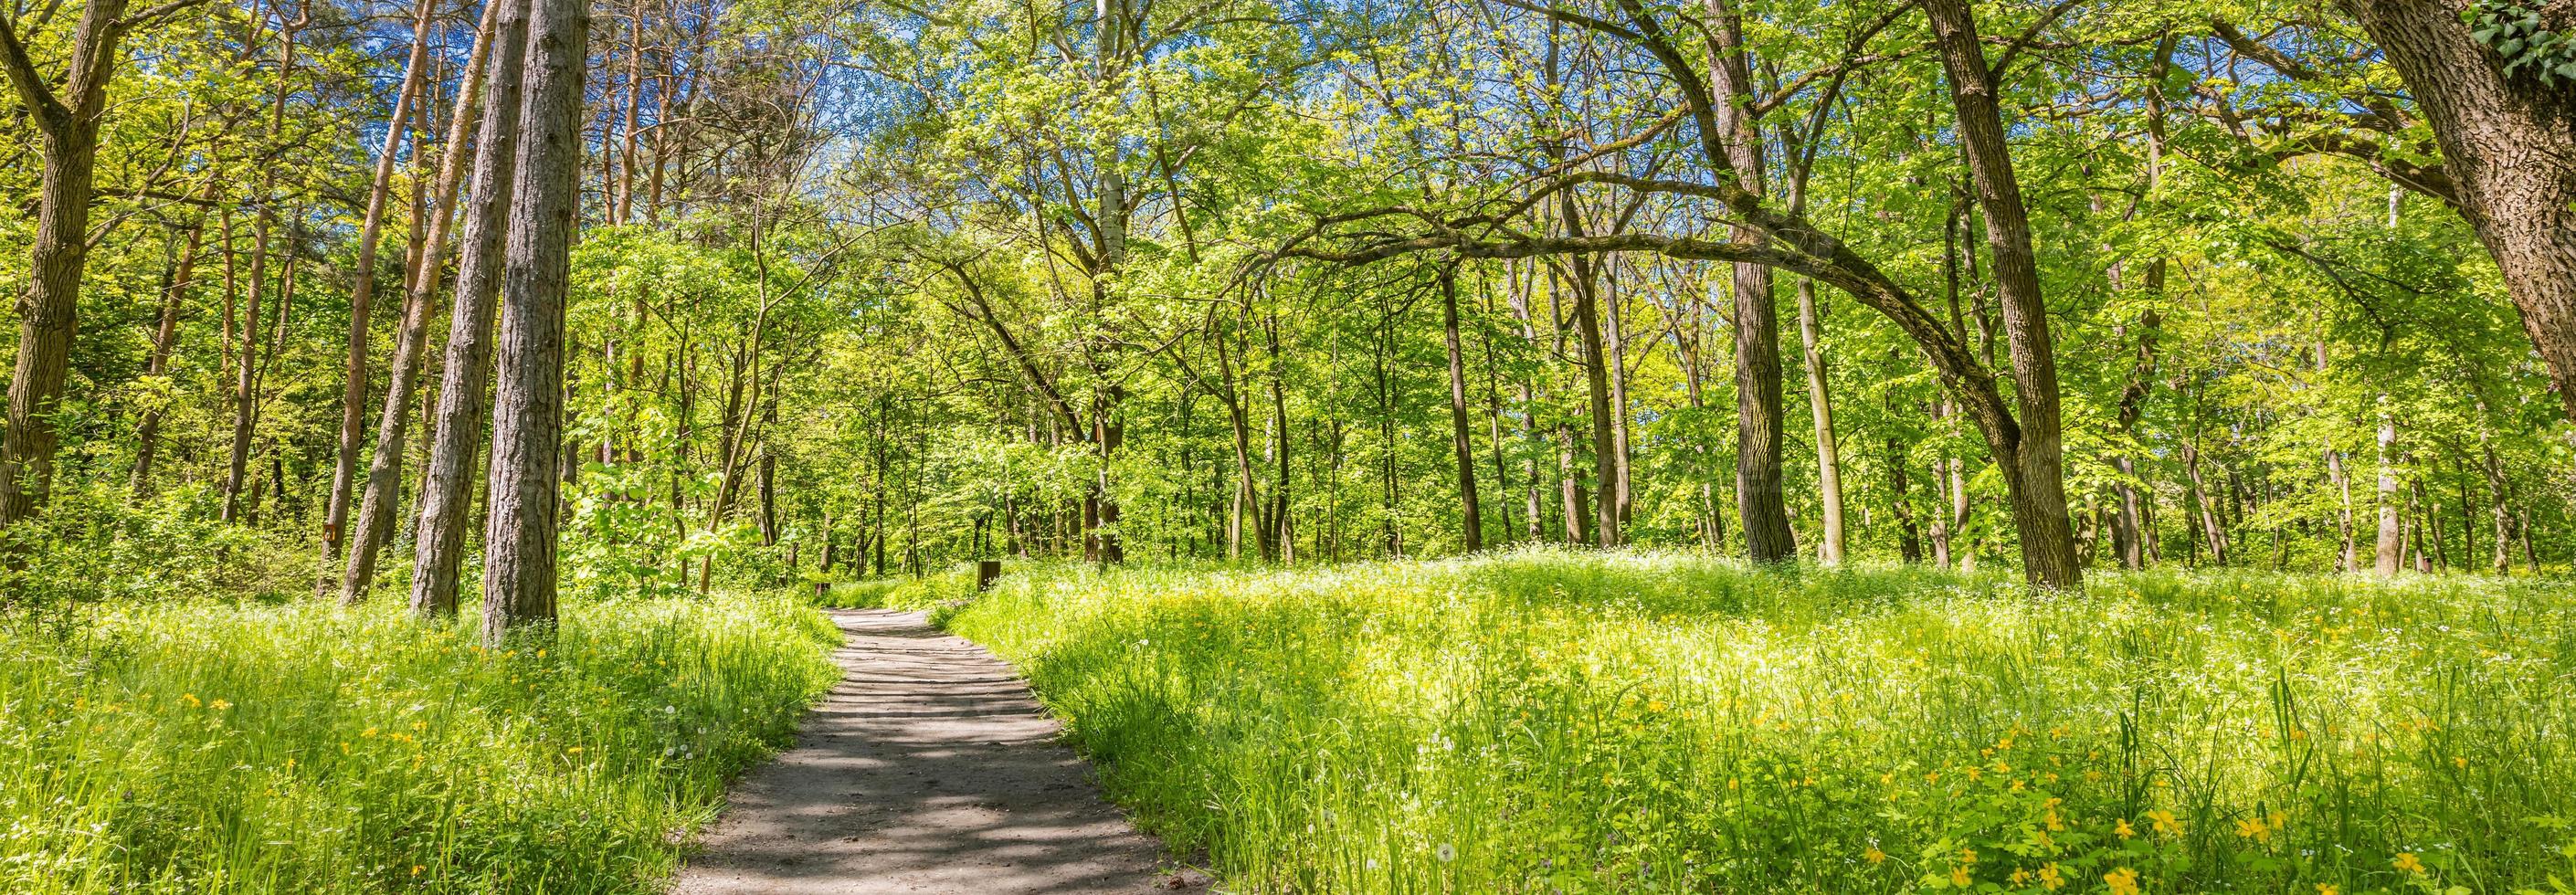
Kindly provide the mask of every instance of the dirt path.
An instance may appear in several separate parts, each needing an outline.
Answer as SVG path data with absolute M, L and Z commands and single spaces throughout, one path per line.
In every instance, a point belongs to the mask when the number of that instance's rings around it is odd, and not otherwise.
M 807 719 L 795 748 L 748 775 L 731 793 L 730 806 L 678 877 L 672 895 L 827 893 L 928 895 L 1006 893 L 1129 893 L 1199 888 L 1202 877 L 1159 871 L 1160 844 L 1134 830 L 1089 781 L 1086 765 L 1054 738 L 1058 730 L 1009 667 L 978 646 L 930 627 L 922 614 L 870 610 L 831 612 L 848 637 L 835 657 L 847 674 Z

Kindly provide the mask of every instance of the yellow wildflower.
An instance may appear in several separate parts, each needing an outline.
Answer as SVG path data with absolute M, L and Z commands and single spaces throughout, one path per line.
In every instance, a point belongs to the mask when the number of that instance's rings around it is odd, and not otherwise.
M 2316 885 L 2317 892 L 2321 895 L 2340 895 L 2338 887 L 2330 883 L 2321 883 Z
M 2413 874 L 2424 874 L 2425 868 L 2417 854 L 2410 852 L 2404 852 L 2397 855 L 2393 863 L 2394 868 Z
M 2125 840 L 2134 837 L 2135 831 L 2127 819 L 2118 819 L 2115 823 L 2114 833 L 2120 838 Z
M 2159 809 L 2148 812 L 2147 817 L 2153 824 L 2153 830 L 2160 835 L 2169 835 L 2178 836 L 2183 833 L 2183 826 L 2171 811 L 2163 809 Z
M 2269 841 L 2271 829 L 2259 818 L 2247 818 L 2238 822 L 2236 832 L 2242 838 L 2249 838 L 2258 841 Z
M 2058 864 L 2053 862 L 2039 869 L 2037 876 L 2043 888 L 2052 891 L 2064 886 L 2065 882 Z
M 1950 880 L 1953 886 L 1964 888 L 1970 886 L 1973 881 L 1969 868 L 1965 865 L 1953 867 L 1950 872 Z
M 214 709 L 219 711 L 228 709 L 233 706 L 229 701 L 220 698 L 212 701 L 209 705 Z
M 203 704 L 196 695 L 192 693 L 185 693 L 179 698 L 192 707 L 199 707 Z
M 2104 880 L 2113 895 L 2141 895 L 2142 891 L 2138 883 L 2138 874 L 2136 870 L 2126 867 L 2121 867 L 2104 876 Z
M 1864 859 L 1874 865 L 1883 863 L 1889 857 L 1878 846 L 1872 845 L 1866 849 L 1863 855 Z

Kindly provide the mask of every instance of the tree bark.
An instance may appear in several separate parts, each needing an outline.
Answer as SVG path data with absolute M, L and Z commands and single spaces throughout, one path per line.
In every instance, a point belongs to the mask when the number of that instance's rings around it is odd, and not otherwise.
M 2495 53 L 2476 41 L 2460 14 L 2471 6 L 2467 0 L 2410 0 L 2406 2 L 2338 1 L 2382 48 L 2430 124 L 2456 188 L 2459 210 L 2491 252 L 2528 333 L 2545 361 L 2567 417 L 2576 420 L 2576 95 L 2526 72 L 2507 78 Z M 2554 0 L 2543 5 L 2550 29 L 2563 33 L 2576 25 L 2576 3 Z
M 254 225 L 252 256 L 249 267 L 250 287 L 245 301 L 240 356 L 235 385 L 233 427 L 221 519 L 229 523 L 256 511 L 256 497 L 251 508 L 241 507 L 242 490 L 251 484 L 248 466 L 256 420 L 260 306 L 267 284 L 266 275 L 278 198 L 275 187 L 278 165 L 262 165 L 257 193 L 259 206 Z M 283 139 L 285 112 L 290 95 L 289 80 L 295 66 L 299 20 L 280 30 L 280 58 L 272 101 L 268 139 L 274 144 Z
M 1950 86 L 1961 139 L 1984 215 L 2015 384 L 2018 436 L 1996 458 L 2012 488 L 2011 501 L 2027 577 L 2037 585 L 2065 588 L 2079 585 L 2081 578 L 2064 492 L 2059 387 L 2053 348 L 2026 214 L 1995 97 L 1995 86 L 1965 0 L 1926 0 L 1922 4 L 1932 22 Z
M 2401 569 L 2404 541 L 2397 495 L 2398 486 L 2392 450 L 2397 438 L 2396 420 L 2386 406 L 2387 399 L 2383 394 L 2377 438 L 2378 452 L 2378 525 L 2374 559 L 2374 572 L 2382 576 L 2393 576 Z
M 1823 309 L 1817 305 L 1813 280 L 1801 276 L 1795 286 L 1799 306 L 1801 338 L 1816 440 L 1822 527 L 1817 556 L 1824 565 L 1839 565 L 1845 557 L 1845 522 L 1839 446 L 1835 432 L 1827 367 L 1822 345 Z
M 1777 317 L 1769 266 L 1740 262 L 1733 267 L 1734 374 L 1738 401 L 1737 500 L 1748 558 L 1757 563 L 1791 562 L 1796 556 L 1795 538 L 1786 514 L 1782 460 L 1785 420 Z M 1719 101 L 1715 111 L 1730 166 L 1739 186 L 1757 198 L 1765 193 L 1762 141 L 1753 111 L 1751 66 L 1743 44 L 1741 22 L 1728 0 L 1707 0 L 1708 11 L 1715 20 L 1711 35 L 1713 88 Z M 1752 226 L 1735 226 L 1730 233 L 1731 242 L 1758 247 L 1767 242 L 1766 234 Z
M 506 0 L 486 3 L 446 135 L 431 214 L 421 224 L 427 228 L 412 272 L 372 454 L 339 595 L 343 603 L 355 603 L 366 596 L 382 546 L 391 538 L 410 421 L 410 410 L 426 348 L 429 310 L 443 278 L 439 275 L 458 198 L 458 186 L 468 152 L 469 127 L 479 119 L 474 114 L 497 17 Z
M 493 436 L 487 502 L 484 637 L 495 643 L 514 627 L 552 625 L 556 615 L 556 561 L 565 310 L 568 298 L 569 250 L 578 221 L 583 89 L 590 10 L 587 0 L 531 0 L 524 101 L 515 156 L 519 182 L 512 194 L 505 254 Z
M 1475 554 L 1483 549 L 1482 526 L 1475 469 L 1475 458 L 1467 406 L 1454 268 L 1443 268 L 1440 278 L 1453 443 L 1461 507 L 1463 551 Z
M 528 23 L 526 6 L 511 0 L 494 0 L 500 8 L 487 70 L 488 96 L 480 116 L 469 193 L 474 197 L 464 223 L 429 467 L 423 477 L 410 607 L 424 618 L 454 613 L 472 501 L 471 490 L 485 427 L 495 299 L 500 287 L 503 245 L 510 226 Z
M 326 570 L 316 581 L 316 594 L 327 592 L 344 576 L 329 574 L 345 540 L 358 456 L 361 449 L 368 388 L 367 356 L 377 261 L 383 220 L 400 148 L 425 72 L 435 0 L 417 0 L 411 50 L 376 163 L 358 240 L 355 279 L 352 289 L 339 440 L 323 532 L 322 561 Z
M 19 301 L 20 333 L 9 391 L 5 433 L 0 435 L 0 530 L 39 511 L 48 500 L 59 437 L 53 416 L 66 383 L 70 347 L 75 336 L 79 294 L 88 256 L 98 137 L 110 83 L 121 64 L 121 41 L 132 24 L 125 18 L 126 0 L 90 0 L 71 35 L 71 55 L 60 79 L 38 72 L 19 36 L 16 17 L 0 17 L 0 64 L 40 134 L 42 164 L 29 282 Z

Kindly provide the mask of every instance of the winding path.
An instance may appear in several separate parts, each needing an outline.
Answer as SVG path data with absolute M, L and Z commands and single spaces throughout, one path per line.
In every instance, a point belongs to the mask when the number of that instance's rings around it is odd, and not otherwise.
M 795 748 L 745 777 L 730 795 L 729 806 L 677 879 L 672 895 L 876 895 L 1006 895 L 1010 893 L 1129 893 L 1197 889 L 1204 877 L 1160 870 L 1160 843 L 1136 831 L 1096 790 L 1082 761 L 1056 739 L 1058 724 L 1044 714 L 1011 668 L 978 646 L 930 627 L 922 613 L 865 610 L 830 612 L 847 637 L 835 657 L 846 675 L 806 720 Z

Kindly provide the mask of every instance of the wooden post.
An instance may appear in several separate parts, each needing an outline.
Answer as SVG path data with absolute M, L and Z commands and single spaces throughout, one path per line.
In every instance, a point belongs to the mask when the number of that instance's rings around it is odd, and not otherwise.
M 975 591 L 980 592 L 988 590 L 993 582 L 1001 576 L 1001 562 L 997 560 L 978 560 L 976 570 L 976 582 Z

